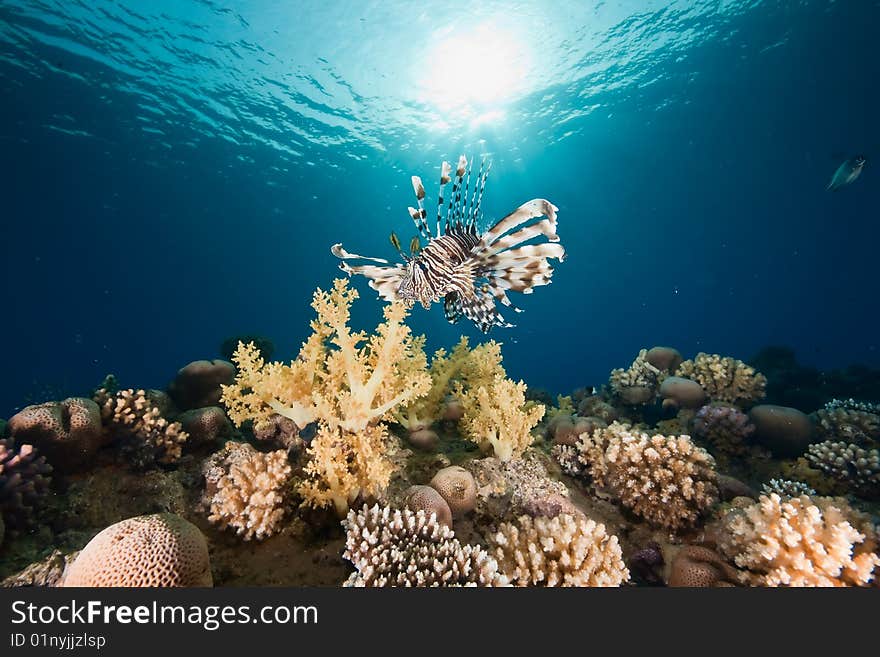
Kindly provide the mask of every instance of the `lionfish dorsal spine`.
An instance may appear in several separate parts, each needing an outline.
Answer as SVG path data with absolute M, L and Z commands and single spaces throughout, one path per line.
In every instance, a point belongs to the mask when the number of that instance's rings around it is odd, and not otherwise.
M 425 192 L 424 186 L 419 176 L 412 176 L 411 180 L 413 188 L 417 201 L 418 209 L 412 208 L 408 208 L 411 217 L 414 222 L 419 233 L 426 239 L 430 240 L 431 236 L 431 232 L 429 227 L 426 222 L 427 212 L 424 206 Z
M 444 233 L 447 234 L 450 232 L 451 224 L 455 222 L 460 212 L 462 182 L 467 165 L 467 159 L 465 155 L 461 155 L 458 161 L 455 180 L 453 183 L 453 188 L 447 212 Z
M 441 236 L 441 213 L 444 200 L 444 194 L 446 186 L 450 180 L 451 165 L 447 161 L 443 160 L 441 167 L 441 172 L 438 196 L 436 227 L 436 232 L 437 236 Z

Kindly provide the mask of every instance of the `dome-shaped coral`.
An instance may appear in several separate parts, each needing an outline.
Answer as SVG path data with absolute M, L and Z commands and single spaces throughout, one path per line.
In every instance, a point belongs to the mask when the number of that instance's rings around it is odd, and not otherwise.
M 876 529 L 867 517 L 855 511 L 842 499 L 802 496 L 784 500 L 776 493 L 760 497 L 758 502 L 742 508 L 734 508 L 723 517 L 719 547 L 742 570 L 741 580 L 754 585 L 803 587 L 814 586 L 860 586 L 872 582 L 874 570 L 880 563 L 880 557 L 875 552 L 877 548 Z
M 236 373 L 235 366 L 230 362 L 221 359 L 193 361 L 179 370 L 175 378 L 168 388 L 168 393 L 179 409 L 186 410 L 219 405 L 222 392 L 221 386 L 230 384 L 234 381 Z
M 59 402 L 48 402 L 26 407 L 9 420 L 8 427 L 11 434 L 18 444 L 26 443 L 34 445 L 59 472 L 71 472 L 90 465 L 95 452 L 107 441 L 102 433 L 101 413 L 95 401 L 83 398 L 69 398 Z
M 131 518 L 114 524 L 97 534 L 80 553 L 66 571 L 61 586 L 68 587 L 177 587 L 212 586 L 212 580 L 207 545 L 204 537 L 196 526 L 176 515 L 164 513 Z
M 189 443 L 193 445 L 210 445 L 232 436 L 233 428 L 222 408 L 215 406 L 193 409 L 182 413 L 178 419 L 183 429 L 189 436 Z
M 676 555 L 671 564 L 671 572 L 668 584 L 672 587 L 715 587 L 734 586 L 738 581 L 738 574 L 735 568 L 726 562 L 721 555 L 708 548 L 699 546 L 684 546 Z
M 472 474 L 460 466 L 449 466 L 438 471 L 431 480 L 430 486 L 437 490 L 449 506 L 454 516 L 467 513 L 473 510 L 476 504 L 476 484 Z
M 436 517 L 437 521 L 448 527 L 452 527 L 452 513 L 450 507 L 438 491 L 430 486 L 416 485 L 418 486 L 411 486 L 406 492 L 405 496 L 407 508 L 414 512 L 423 511 L 429 516 L 433 513 Z
M 749 420 L 749 416 L 735 407 L 721 404 L 710 404 L 702 407 L 696 414 L 692 423 L 694 436 L 704 439 L 719 451 L 729 454 L 744 454 L 747 450 L 747 441 L 754 432 L 754 427 Z
M 490 536 L 492 551 L 502 571 L 515 586 L 534 586 L 599 587 L 618 586 L 629 579 L 629 573 L 622 559 L 622 554 L 616 537 L 608 535 L 604 526 L 582 516 L 562 514 L 552 517 L 522 515 L 515 523 L 503 523 L 497 532 Z

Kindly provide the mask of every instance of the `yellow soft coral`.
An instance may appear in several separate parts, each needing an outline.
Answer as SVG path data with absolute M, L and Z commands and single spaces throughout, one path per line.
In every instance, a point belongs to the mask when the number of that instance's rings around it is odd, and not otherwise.
M 496 376 L 490 384 L 477 386 L 464 392 L 460 398 L 464 411 L 461 427 L 467 437 L 482 447 L 491 446 L 496 457 L 503 461 L 521 457 L 524 451 L 534 440 L 531 431 L 543 417 L 545 409 L 543 405 L 527 405 L 525 397 L 526 385 L 521 381 L 517 383 L 502 376 Z
M 384 320 L 373 334 L 352 331 L 348 326 L 351 305 L 359 296 L 343 279 L 337 279 L 331 291 L 316 290 L 311 304 L 318 316 L 310 323 L 313 333 L 303 345 L 297 358 L 289 364 L 264 363 L 254 345 L 239 345 L 234 358 L 239 371 L 234 384 L 223 387 L 223 399 L 234 422 L 239 425 L 247 419 L 261 425 L 275 412 L 292 420 L 300 427 L 315 421 L 319 422 L 319 434 L 308 450 L 310 462 L 306 469 L 312 478 L 303 484 L 300 491 L 309 505 L 326 506 L 332 502 L 339 513 L 345 514 L 349 501 L 361 493 L 377 496 L 387 484 L 392 467 L 386 453 L 387 433 L 380 423 L 391 420 L 396 408 L 427 393 L 431 385 L 421 338 L 414 338 L 403 321 L 408 311 L 402 304 L 390 304 L 384 308 Z

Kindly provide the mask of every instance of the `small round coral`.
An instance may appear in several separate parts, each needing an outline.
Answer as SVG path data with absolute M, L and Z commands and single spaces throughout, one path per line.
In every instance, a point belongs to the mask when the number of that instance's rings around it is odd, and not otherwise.
M 209 361 L 205 360 L 194 361 L 179 370 L 173 382 L 169 385 L 168 392 L 178 408 L 186 410 L 217 405 L 220 401 L 222 392 L 221 385 L 232 384 L 235 378 L 236 370 L 233 364 L 220 358 Z
M 414 512 L 423 511 L 429 516 L 434 513 L 438 522 L 448 527 L 452 527 L 452 513 L 450 507 L 440 493 L 430 486 L 417 485 L 409 488 L 405 494 L 406 504 L 407 508 Z
M 515 586 L 613 587 L 629 580 L 629 573 L 623 561 L 617 537 L 607 534 L 604 526 L 582 516 L 561 514 L 551 518 L 541 516 L 533 518 L 524 514 L 514 523 L 503 523 L 489 539 L 492 550 L 501 570 Z
M 65 587 L 187 587 L 212 586 L 212 580 L 207 545 L 204 537 L 196 526 L 176 515 L 164 513 L 131 518 L 114 524 L 97 534 L 80 553 L 66 571 L 61 585 Z
M 449 506 L 454 516 L 462 515 L 475 509 L 477 492 L 476 483 L 472 474 L 460 466 L 449 466 L 438 471 L 431 480 L 430 486 L 437 490 Z
M 684 546 L 676 555 L 672 562 L 670 578 L 668 583 L 670 587 L 695 587 L 702 588 L 735 586 L 738 580 L 738 574 L 735 568 L 726 562 L 722 556 L 709 548 L 697 546 Z
M 178 420 L 184 431 L 189 435 L 190 443 L 194 445 L 208 445 L 215 444 L 231 436 L 234 431 L 231 424 L 222 408 L 214 406 L 188 410 L 179 416 Z

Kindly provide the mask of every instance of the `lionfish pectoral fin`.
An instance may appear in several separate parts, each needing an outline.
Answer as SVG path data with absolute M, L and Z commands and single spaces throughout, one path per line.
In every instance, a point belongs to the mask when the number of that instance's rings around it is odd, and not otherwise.
M 392 265 L 386 260 L 378 258 L 373 258 L 347 252 L 340 243 L 331 246 L 331 253 L 344 261 L 339 264 L 340 269 L 349 275 L 362 275 L 369 279 L 370 287 L 377 291 L 380 297 L 387 301 L 398 301 L 398 291 L 405 272 L 405 267 L 399 264 Z M 350 265 L 346 260 L 362 260 L 379 263 L 386 266 L 380 266 L 367 264 L 359 265 Z
M 488 284 L 474 288 L 473 296 L 460 298 L 460 306 L 463 314 L 479 328 L 483 333 L 487 333 L 493 327 L 511 328 L 515 326 L 505 320 L 498 311 L 495 302 L 495 297 L 491 294 Z
M 454 324 L 458 322 L 462 317 L 463 313 L 458 293 L 456 292 L 449 292 L 444 298 L 444 313 L 446 318 L 449 323 Z

